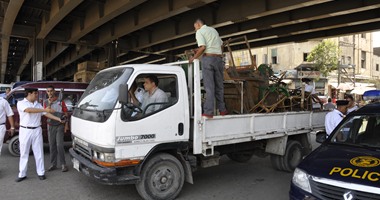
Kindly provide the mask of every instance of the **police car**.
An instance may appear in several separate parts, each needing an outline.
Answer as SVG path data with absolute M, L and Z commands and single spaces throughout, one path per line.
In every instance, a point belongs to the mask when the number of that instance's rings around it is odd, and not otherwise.
M 305 158 L 297 167 L 294 172 L 289 195 L 291 199 L 343 199 L 345 200 L 380 199 L 380 100 L 380 90 L 372 90 L 364 93 L 363 98 L 375 102 L 369 104 L 350 114 L 338 125 L 326 140 L 325 133 L 321 134 L 317 134 L 317 142 L 322 142 L 322 144 Z

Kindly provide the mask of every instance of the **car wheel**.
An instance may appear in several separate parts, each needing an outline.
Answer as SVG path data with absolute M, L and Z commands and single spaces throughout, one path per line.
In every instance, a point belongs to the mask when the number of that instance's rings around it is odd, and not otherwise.
M 19 136 L 17 135 L 12 138 L 8 144 L 8 149 L 11 155 L 16 156 L 20 156 L 20 151 L 19 140 Z

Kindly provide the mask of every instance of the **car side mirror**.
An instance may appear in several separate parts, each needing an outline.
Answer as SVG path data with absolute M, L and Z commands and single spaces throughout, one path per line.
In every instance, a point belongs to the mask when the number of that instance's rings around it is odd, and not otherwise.
M 323 143 L 326 139 L 326 132 L 324 131 L 320 131 L 316 133 L 316 142 L 319 143 Z
M 128 84 L 120 84 L 119 87 L 119 93 L 118 100 L 121 104 L 126 105 L 128 102 Z

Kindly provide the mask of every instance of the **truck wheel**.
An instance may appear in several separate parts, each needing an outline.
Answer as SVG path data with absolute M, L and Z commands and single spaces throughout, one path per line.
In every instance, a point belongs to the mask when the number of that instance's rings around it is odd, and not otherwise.
M 144 166 L 141 173 L 141 180 L 136 184 L 136 188 L 138 192 L 143 199 L 150 200 L 167 200 L 174 199 L 180 192 L 183 186 L 185 177 L 183 167 L 179 160 L 173 156 L 165 153 L 161 153 L 156 155 L 148 161 Z
M 20 156 L 20 151 L 19 140 L 19 136 L 17 135 L 12 138 L 8 144 L 8 149 L 11 155 L 16 156 Z
M 245 151 L 243 152 L 239 152 L 229 153 L 227 154 L 228 158 L 234 161 L 242 163 L 248 162 L 252 157 L 254 153 L 253 151 Z
M 274 154 L 272 154 L 270 155 L 271 163 L 274 169 L 281 171 L 285 170 L 284 169 L 283 164 L 283 156 L 278 155 Z
M 282 170 L 289 172 L 293 172 L 296 167 L 301 161 L 303 159 L 303 155 L 302 146 L 298 141 L 290 140 L 287 144 L 285 154 L 283 157 L 283 165 L 284 169 Z

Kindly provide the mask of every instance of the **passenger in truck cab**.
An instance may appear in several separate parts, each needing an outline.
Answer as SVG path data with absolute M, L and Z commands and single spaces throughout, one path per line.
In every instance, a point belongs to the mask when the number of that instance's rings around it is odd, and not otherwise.
M 143 97 L 145 93 L 145 92 L 144 88 L 140 87 L 138 87 L 138 85 L 136 81 L 135 80 L 131 86 L 130 91 L 129 89 L 130 102 L 137 106 L 140 106 L 142 101 L 143 101 Z

